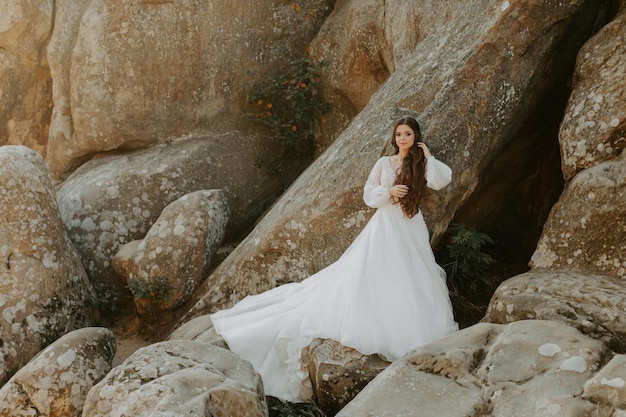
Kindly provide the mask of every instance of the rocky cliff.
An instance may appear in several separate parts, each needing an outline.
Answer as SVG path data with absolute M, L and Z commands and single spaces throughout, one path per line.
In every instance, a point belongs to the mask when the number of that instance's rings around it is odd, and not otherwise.
M 337 259 L 373 213 L 361 201 L 362 186 L 375 160 L 387 151 L 392 120 L 404 114 L 418 118 L 431 151 L 454 169 L 452 186 L 430 197 L 424 209 L 434 246 L 440 241 L 451 223 L 461 223 L 499 234 L 509 256 L 528 264 L 523 273 L 503 282 L 495 292 L 482 322 L 390 365 L 323 341 L 314 341 L 304 359 L 312 374 L 318 402 L 329 414 L 350 415 L 618 415 L 625 414 L 623 280 L 626 276 L 626 152 L 626 3 L 615 1 L 396 1 L 318 0 L 305 3 L 262 0 L 243 2 L 179 0 L 126 2 L 94 0 L 84 2 L 4 1 L 0 19 L 0 200 L 4 215 L 0 221 L 0 409 L 5 416 L 115 415 L 179 412 L 268 415 L 256 374 L 223 348 L 205 314 L 282 283 L 301 280 Z M 280 100 L 251 98 L 251 87 L 265 84 L 282 94 L 317 88 L 333 111 L 314 115 L 315 149 L 301 144 L 306 153 L 281 155 L 285 170 L 267 169 L 281 152 L 281 130 L 268 123 Z M 179 322 L 171 340 L 146 347 L 114 369 L 112 333 L 89 326 L 109 324 L 139 310 L 142 325 Z M 179 391 L 182 381 L 195 381 L 194 395 Z M 79 381 L 75 392 L 56 382 L 68 380 Z M 290 120 L 286 132 L 295 134 L 304 127 Z M 187 203 L 200 196 L 211 196 L 213 203 Z M 296 114 L 303 103 L 286 101 Z M 158 363 L 177 363 L 173 369 L 159 367 Z M 415 411 L 426 400 L 426 414 Z M 32 383 L 47 374 L 45 384 Z

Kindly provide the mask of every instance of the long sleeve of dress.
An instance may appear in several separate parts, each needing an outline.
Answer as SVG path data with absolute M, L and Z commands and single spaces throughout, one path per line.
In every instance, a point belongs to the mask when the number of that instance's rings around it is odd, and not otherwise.
M 383 163 L 385 163 L 385 158 L 380 158 L 373 167 L 365 184 L 363 198 L 366 205 L 373 208 L 378 208 L 386 204 L 390 204 L 389 186 L 382 183 L 382 179 Z
M 363 198 L 366 205 L 373 208 L 379 208 L 387 204 L 392 204 L 389 190 L 393 185 L 395 177 L 390 167 L 384 164 L 389 164 L 388 157 L 383 157 L 378 160 L 372 169 L 365 184 L 364 189 Z M 447 185 L 451 182 L 452 172 L 450 168 L 444 163 L 432 156 L 427 160 L 426 173 L 426 184 L 430 189 L 439 190 Z
M 438 160 L 432 155 L 427 161 L 426 177 L 427 185 L 430 189 L 439 190 L 446 186 L 451 182 L 452 176 L 452 172 L 450 168 L 444 163 Z

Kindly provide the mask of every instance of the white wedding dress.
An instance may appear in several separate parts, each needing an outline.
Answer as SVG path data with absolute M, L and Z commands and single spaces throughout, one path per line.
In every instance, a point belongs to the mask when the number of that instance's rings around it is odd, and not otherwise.
M 291 402 L 308 401 L 312 393 L 308 373 L 300 367 L 300 351 L 316 337 L 333 339 L 364 354 L 380 354 L 392 362 L 414 348 L 430 343 L 459 329 L 454 319 L 444 271 L 436 262 L 429 241 L 429 234 L 421 212 L 411 218 L 406 217 L 398 204 L 391 204 L 388 191 L 396 178 L 388 157 L 381 157 L 373 167 L 364 189 L 364 202 L 377 210 L 364 229 L 336 262 L 299 283 L 286 284 L 261 294 L 247 297 L 230 309 L 217 312 L 211 316 L 216 331 L 224 337 L 231 350 L 250 362 L 262 377 L 266 394 Z M 439 190 L 451 181 L 451 168 L 431 156 L 427 162 L 427 186 Z

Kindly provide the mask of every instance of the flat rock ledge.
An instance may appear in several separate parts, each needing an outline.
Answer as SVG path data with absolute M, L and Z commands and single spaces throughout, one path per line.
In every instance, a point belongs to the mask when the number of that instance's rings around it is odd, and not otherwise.
M 505 416 L 527 417 L 546 416 L 618 416 L 613 412 L 622 412 L 609 404 L 593 402 L 580 397 L 585 385 L 610 358 L 611 353 L 602 342 L 587 337 L 572 327 L 559 322 L 526 320 L 504 325 L 481 323 L 460 331 L 437 342 L 418 349 L 392 364 L 371 382 L 345 407 L 338 413 L 336 417 L 428 417 Z
M 622 279 L 612 276 L 600 275 L 564 270 L 533 270 L 505 281 L 495 291 L 483 321 L 493 323 L 505 324 L 520 320 L 552 320 L 566 323 L 588 336 L 603 342 L 612 350 L 619 353 L 626 353 L 626 317 L 623 313 L 626 309 L 626 288 Z

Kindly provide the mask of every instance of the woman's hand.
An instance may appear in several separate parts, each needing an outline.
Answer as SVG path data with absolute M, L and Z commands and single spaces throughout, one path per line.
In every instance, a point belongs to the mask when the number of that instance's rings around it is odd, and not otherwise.
M 404 185 L 396 185 L 388 189 L 390 196 L 397 198 L 403 198 L 407 194 L 409 189 L 408 186 Z
M 421 142 L 418 142 L 417 145 L 419 147 L 423 150 L 424 153 L 424 157 L 427 159 L 431 157 L 431 154 L 428 148 L 425 143 Z

